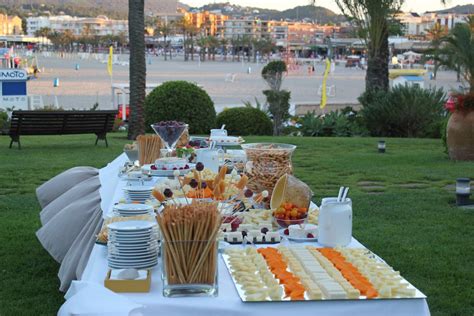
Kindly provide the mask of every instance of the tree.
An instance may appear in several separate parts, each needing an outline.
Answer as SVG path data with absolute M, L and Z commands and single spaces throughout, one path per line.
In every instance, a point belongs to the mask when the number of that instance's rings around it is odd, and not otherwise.
M 216 51 L 219 46 L 220 46 L 220 42 L 218 38 L 214 36 L 208 36 L 207 39 L 208 44 L 209 48 L 209 55 L 212 55 L 212 60 L 215 60 Z
M 226 61 L 227 61 L 227 46 L 229 43 L 228 39 L 224 38 L 223 37 L 220 41 L 221 49 L 222 47 L 223 60 Z
M 130 67 L 129 72 L 130 80 L 130 113 L 128 135 L 128 139 L 133 140 L 138 136 L 145 133 L 143 106 L 145 98 L 146 80 L 145 44 L 144 30 L 145 28 L 144 17 L 144 0 L 128 0 L 129 7 L 128 20 L 130 51 Z
M 191 24 L 190 23 L 188 30 L 188 34 L 190 38 L 191 54 L 191 59 L 193 62 L 194 58 L 194 48 L 195 38 L 199 32 L 199 29 L 195 26 Z
M 450 69 L 457 71 L 468 84 L 470 93 L 474 93 L 474 35 L 471 25 L 464 23 L 459 23 L 453 28 L 449 34 L 441 39 L 443 46 L 439 50 L 439 59 L 440 65 L 443 65 Z
M 273 119 L 273 135 L 276 136 L 280 135 L 283 123 L 289 116 L 289 102 L 291 94 L 286 90 L 280 90 L 284 74 L 287 70 L 286 64 L 282 61 L 272 61 L 265 66 L 262 70 L 262 78 L 266 81 L 270 88 L 269 90 L 264 90 L 263 92 L 266 97 L 268 105 L 269 103 L 268 109 Z
M 190 23 L 188 21 L 185 17 L 180 18 L 175 24 L 176 29 L 182 32 L 183 36 L 183 42 L 184 60 L 187 61 L 188 59 L 188 51 L 187 46 L 188 42 L 187 38 L 187 34 L 190 27 Z
M 387 91 L 389 87 L 388 68 L 389 51 L 388 40 L 390 25 L 390 20 L 393 20 L 393 15 L 398 11 L 405 0 L 335 0 L 338 6 L 344 15 L 348 17 L 359 29 L 361 34 L 365 34 L 365 40 L 368 52 L 366 79 L 366 91 L 381 89 Z
M 426 31 L 429 39 L 431 39 L 429 53 L 433 53 L 434 67 L 434 72 L 433 70 L 434 79 L 436 79 L 438 68 L 439 70 L 439 52 L 442 38 L 446 35 L 446 29 L 442 27 L 441 27 L 440 23 L 436 23 L 431 29 L 427 30 Z
M 166 23 L 160 23 L 157 28 L 156 32 L 162 36 L 163 36 L 164 40 L 164 56 L 165 62 L 167 59 L 167 53 L 169 44 L 167 40 L 168 37 L 173 33 L 173 29 L 172 25 L 169 24 L 165 22 Z M 171 58 L 171 51 L 170 53 L 170 60 Z
M 200 48 L 199 55 L 199 57 L 201 61 L 205 61 L 206 59 L 206 51 L 208 48 L 208 39 L 209 38 L 202 36 L 198 38 L 197 43 Z

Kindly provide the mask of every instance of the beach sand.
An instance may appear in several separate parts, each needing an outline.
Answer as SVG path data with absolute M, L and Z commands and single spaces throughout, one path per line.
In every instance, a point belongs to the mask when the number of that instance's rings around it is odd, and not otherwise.
M 227 107 L 242 106 L 244 101 L 255 102 L 256 97 L 262 104 L 266 100 L 262 93 L 267 87 L 260 74 L 263 65 L 253 63 L 208 61 L 199 63 L 197 60 L 184 62 L 182 56 L 177 56 L 171 61 L 164 61 L 162 57 L 151 57 L 151 64 L 147 61 L 147 83 L 160 83 L 171 80 L 186 80 L 200 84 L 207 91 L 214 102 L 218 112 Z M 39 68 L 45 71 L 39 74 L 39 78 L 28 82 L 28 95 L 42 95 L 44 105 L 54 105 L 56 95 L 59 106 L 65 109 L 87 109 L 92 107 L 97 101 L 100 109 L 111 109 L 111 81 L 106 69 L 106 64 L 91 59 L 87 60 L 82 60 L 77 57 L 68 58 L 48 57 L 38 55 Z M 293 71 L 284 79 L 283 88 L 291 91 L 291 104 L 308 103 L 319 103 L 318 89 L 322 82 L 322 75 L 324 71 L 324 65 L 318 64 L 313 75 L 308 75 L 306 67 L 301 67 L 299 72 Z M 357 97 L 364 91 L 365 83 L 365 71 L 337 66 L 334 72 L 328 77 L 328 86 L 335 85 L 336 97 L 328 97 L 328 103 L 357 103 Z M 438 77 L 437 81 L 430 81 L 425 74 L 425 87 L 434 86 L 442 87 L 448 90 L 459 87 L 454 72 L 438 72 Z M 128 66 L 114 65 L 113 70 L 113 83 L 128 83 Z M 235 82 L 225 82 L 227 74 L 236 74 Z M 59 78 L 59 87 L 53 87 L 53 78 Z M 77 63 L 80 70 L 74 70 Z M 251 74 L 247 73 L 250 66 Z

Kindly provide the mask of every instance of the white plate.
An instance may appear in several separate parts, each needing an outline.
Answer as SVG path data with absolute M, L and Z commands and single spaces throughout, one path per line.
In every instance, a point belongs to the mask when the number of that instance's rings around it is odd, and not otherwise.
M 121 211 L 127 211 L 131 212 L 140 211 L 144 211 L 153 210 L 153 207 L 149 205 L 143 204 L 118 204 L 114 206 L 114 210 Z
M 126 176 L 125 175 L 119 178 L 123 179 L 122 180 L 130 182 L 137 182 L 146 181 L 144 182 L 150 181 L 154 178 L 150 177 L 152 176 L 144 175 L 140 178 Z
M 148 230 L 152 228 L 157 224 L 149 221 L 124 221 L 122 222 L 115 222 L 108 225 L 109 230 L 116 231 L 141 231 Z
M 131 186 L 126 186 L 122 189 L 129 192 L 137 192 L 152 191 L 154 187 L 152 186 L 144 186 L 135 185 Z
M 129 257 L 131 258 L 123 257 L 119 258 L 115 259 L 115 258 L 108 257 L 108 261 L 116 263 L 127 263 L 125 264 L 132 263 L 147 263 L 153 261 L 157 259 L 157 256 L 149 256 L 149 258 L 137 258 Z
M 108 247 L 108 252 L 111 253 L 121 255 L 119 254 L 130 255 L 136 254 L 137 255 L 142 255 L 148 253 L 158 253 L 159 248 L 157 245 L 156 247 L 142 248 L 143 249 L 133 248 L 118 248 Z
M 132 243 L 130 242 L 138 243 L 142 243 L 140 242 L 147 243 L 152 241 L 156 241 L 156 240 L 155 236 L 151 235 L 147 236 L 135 236 L 126 237 L 120 236 L 109 236 L 109 240 L 114 242 L 118 242 L 118 243 L 123 242 Z
M 300 242 L 313 242 L 318 240 L 318 238 L 317 237 L 313 238 L 302 238 L 290 237 L 289 235 L 285 235 L 284 232 L 285 229 L 280 229 L 279 232 L 280 236 L 285 237 L 289 240 L 291 241 Z
M 158 248 L 155 248 L 157 249 L 140 251 L 134 250 L 123 250 L 109 249 L 108 252 L 110 254 L 118 256 L 124 255 L 122 256 L 140 256 L 152 254 L 158 254 Z
M 160 177 L 173 177 L 174 175 L 174 171 L 176 170 L 153 170 L 150 168 L 152 164 L 147 164 L 142 167 L 142 172 L 147 175 L 155 176 Z M 180 176 L 181 176 L 185 175 L 191 171 L 195 168 L 195 164 L 188 163 L 190 169 L 186 169 L 178 170 L 180 172 Z
M 131 265 L 117 264 L 109 263 L 108 266 L 113 269 L 133 268 L 138 269 L 143 269 L 152 268 L 157 265 L 158 262 L 156 261 L 157 262 L 153 262 L 150 264 L 142 264 L 144 265 L 136 264 Z
M 157 230 L 156 228 L 152 228 L 150 229 L 146 229 L 138 231 L 125 231 L 109 230 L 109 234 L 112 235 L 119 236 L 130 237 L 142 235 L 150 235 L 157 232 Z M 155 223 L 151 222 L 149 222 L 155 225 L 157 225 Z
M 146 259 L 150 259 L 154 258 L 159 254 L 157 253 L 146 253 L 137 255 L 133 254 L 134 255 L 129 254 L 127 255 L 110 253 L 106 257 L 115 260 L 125 259 L 123 260 L 131 259 L 135 259 L 139 260 Z

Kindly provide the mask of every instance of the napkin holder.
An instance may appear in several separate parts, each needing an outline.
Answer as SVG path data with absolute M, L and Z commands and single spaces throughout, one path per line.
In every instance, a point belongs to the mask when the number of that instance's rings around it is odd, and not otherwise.
M 107 275 L 104 281 L 104 286 L 114 292 L 119 293 L 145 293 L 150 291 L 151 281 L 151 270 L 147 270 L 147 278 L 140 280 L 122 280 L 110 279 L 111 274 L 111 270 L 108 270 Z

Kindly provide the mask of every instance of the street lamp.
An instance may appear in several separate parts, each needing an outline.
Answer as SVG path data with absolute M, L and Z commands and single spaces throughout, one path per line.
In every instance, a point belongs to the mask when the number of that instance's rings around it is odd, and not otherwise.
M 378 143 L 378 152 L 381 153 L 385 153 L 386 149 L 386 144 L 384 140 L 380 140 Z
M 474 202 L 470 200 L 470 179 L 468 178 L 460 178 L 456 179 L 456 204 L 459 206 L 464 206 L 474 204 Z

